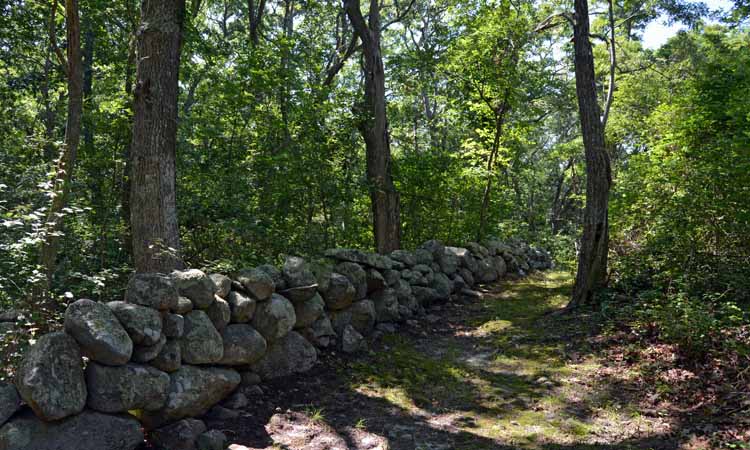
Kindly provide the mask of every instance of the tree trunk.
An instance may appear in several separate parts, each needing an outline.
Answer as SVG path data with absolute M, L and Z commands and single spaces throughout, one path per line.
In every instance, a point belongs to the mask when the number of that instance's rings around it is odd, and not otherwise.
M 179 253 L 180 246 L 175 193 L 175 164 L 177 121 L 178 80 L 183 26 L 185 11 L 185 0 L 143 0 L 141 7 L 141 25 L 138 38 L 137 53 L 136 86 L 134 90 L 134 119 L 131 152 L 131 196 L 130 204 L 134 265 L 137 272 L 167 272 L 182 266 Z
M 365 93 L 360 129 L 365 141 L 366 149 L 367 172 L 373 215 L 373 225 L 376 250 L 380 253 L 387 253 L 400 248 L 401 231 L 399 197 L 391 176 L 391 155 L 386 112 L 385 87 L 385 74 L 380 49 L 380 19 L 378 0 L 370 0 L 369 23 L 365 22 L 361 12 L 359 0 L 344 0 L 344 7 L 355 30 L 362 40 Z
M 595 291 L 604 285 L 606 279 L 608 243 L 608 197 L 611 181 L 610 163 L 604 141 L 604 129 L 601 119 L 596 90 L 593 53 L 589 37 L 589 20 L 587 0 L 575 0 L 574 50 L 576 85 L 587 172 L 586 201 L 584 213 L 584 227 L 578 263 L 578 270 L 574 290 L 568 309 L 593 303 Z
M 83 102 L 83 74 L 80 35 L 80 27 L 77 0 L 66 0 L 67 67 L 68 100 L 65 141 L 58 163 L 53 189 L 54 193 L 46 221 L 45 232 L 45 238 L 41 246 L 39 258 L 39 263 L 43 268 L 45 276 L 45 285 L 41 286 L 42 292 L 35 292 L 35 297 L 48 295 L 56 265 L 60 238 L 64 217 L 63 210 L 67 203 L 80 140 Z

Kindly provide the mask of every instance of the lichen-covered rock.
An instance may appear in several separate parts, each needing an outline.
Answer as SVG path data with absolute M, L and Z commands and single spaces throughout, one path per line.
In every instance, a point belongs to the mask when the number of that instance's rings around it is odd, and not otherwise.
M 86 404 L 87 392 L 83 370 L 80 348 L 73 338 L 61 331 L 44 335 L 28 349 L 16 373 L 16 386 L 21 397 L 41 419 L 48 421 L 57 420 L 81 412 Z
M 333 310 L 345 308 L 352 304 L 357 293 L 355 288 L 349 279 L 349 278 L 339 273 L 335 272 L 331 273 L 325 290 L 322 295 L 328 308 Z
M 177 314 L 167 313 L 162 315 L 162 331 L 164 335 L 168 338 L 179 338 L 183 336 L 184 330 L 184 316 Z
M 209 275 L 211 279 L 217 287 L 216 295 L 222 298 L 226 299 L 231 289 L 232 284 L 232 280 L 228 277 L 222 274 L 212 274 Z
M 165 310 L 176 306 L 178 298 L 178 293 L 172 282 L 171 278 L 166 275 L 157 273 L 136 273 L 129 279 L 124 298 L 125 302 L 136 304 L 159 310 Z
M 412 291 L 419 305 L 428 305 L 430 304 L 439 298 L 435 290 L 431 288 L 420 286 L 412 286 Z
M 468 287 L 473 287 L 475 283 L 475 281 L 473 273 L 474 272 L 467 268 L 460 268 L 458 272 L 458 273 L 462 278 L 465 282 Z
M 344 329 L 342 335 L 341 345 L 343 353 L 355 353 L 361 349 L 364 338 L 360 333 L 356 331 L 352 325 L 347 325 Z
M 8 450 L 134 450 L 142 445 L 144 437 L 140 423 L 130 415 L 113 415 L 87 410 L 77 415 L 61 420 L 47 423 L 40 420 L 28 410 L 17 415 L 0 429 L 0 449 Z
M 166 403 L 163 408 L 157 411 L 145 411 L 143 415 L 143 423 L 149 428 L 153 428 L 187 417 L 193 417 L 202 415 L 232 392 L 239 385 L 241 378 L 238 372 L 228 368 L 202 367 L 183 365 L 180 369 L 170 374 L 170 384 L 168 390 Z
M 348 279 L 350 283 L 354 286 L 355 292 L 355 300 L 360 300 L 366 298 L 367 294 L 367 276 L 365 270 L 358 264 L 350 262 L 342 262 L 337 264 L 334 270 Z
M 388 287 L 394 287 L 401 279 L 400 271 L 396 270 L 387 270 L 382 273 L 385 282 Z
M 374 304 L 376 313 L 376 322 L 388 322 L 397 321 L 401 319 L 398 309 L 399 304 L 395 290 L 389 288 L 377 292 L 372 295 L 371 299 Z
M 309 327 L 322 315 L 325 309 L 325 303 L 319 294 L 315 294 L 312 298 L 305 302 L 299 303 L 294 305 L 296 320 L 295 327 L 296 329 Z
M 384 289 L 386 287 L 386 283 L 384 278 L 380 272 L 375 269 L 369 268 L 371 269 L 366 270 L 367 282 L 367 288 L 368 294 Z
M 218 288 L 212 279 L 203 272 L 197 269 L 190 269 L 183 271 L 173 271 L 170 275 L 172 281 L 180 296 L 183 296 L 191 300 L 195 308 L 202 309 L 208 308 L 214 301 Z
M 158 342 L 152 345 L 138 345 L 134 347 L 132 356 L 131 360 L 135 362 L 146 363 L 151 361 L 156 358 L 163 348 L 167 340 L 166 336 L 162 334 Z
M 278 292 L 294 304 L 304 303 L 306 301 L 310 299 L 317 294 L 318 288 L 318 284 L 313 284 L 305 286 L 291 287 Z
M 331 324 L 338 335 L 342 335 L 345 326 L 351 324 L 360 334 L 369 335 L 372 331 L 375 325 L 377 313 L 374 304 L 372 300 L 366 299 L 355 303 L 347 309 L 339 311 L 334 311 L 330 313 Z
M 390 253 L 390 258 L 396 261 L 403 263 L 406 267 L 411 267 L 417 264 L 416 258 L 413 253 L 403 250 L 396 250 Z
M 269 275 L 272 279 L 274 283 L 276 290 L 282 290 L 286 288 L 286 283 L 280 270 L 276 267 L 272 265 L 268 264 L 264 264 L 257 267 L 257 269 L 262 271 Z
M 445 247 L 440 241 L 432 239 L 425 242 L 419 248 L 425 250 L 432 254 L 434 259 L 445 253 Z
M 254 363 L 258 360 L 265 354 L 267 347 L 266 339 L 251 326 L 246 324 L 230 324 L 222 331 L 222 338 L 224 346 L 223 357 L 219 363 L 222 365 L 246 365 Z
M 141 409 L 154 410 L 161 408 L 165 404 L 168 385 L 170 380 L 167 374 L 153 367 L 135 364 L 115 367 L 106 366 L 93 362 L 86 367 L 86 379 L 88 391 L 88 399 L 87 404 L 89 408 L 106 413 L 115 413 Z
M 105 305 L 111 309 L 130 337 L 134 344 L 152 345 L 159 341 L 162 331 L 162 321 L 159 312 L 155 309 L 135 304 L 122 301 L 113 301 Z
M 474 257 L 478 259 L 482 259 L 489 256 L 489 252 L 487 248 L 475 242 L 469 242 L 466 246 L 468 250 L 472 253 Z
M 491 260 L 487 257 L 488 258 L 478 259 L 477 262 L 477 270 L 474 274 L 476 279 L 474 281 L 481 283 L 489 283 L 497 280 L 498 275 L 496 270 L 493 265 Z
M 447 300 L 453 290 L 453 283 L 448 277 L 448 276 L 442 273 L 435 273 L 433 279 L 431 286 L 435 291 L 437 296 L 437 300 Z
M 416 265 L 422 264 L 423 265 L 430 265 L 433 261 L 433 254 L 429 251 L 421 248 L 414 251 L 414 254 Z
M 223 344 L 220 333 L 216 329 L 208 316 L 205 312 L 199 310 L 195 310 L 184 316 L 185 322 L 185 327 L 184 334 L 180 341 L 182 357 L 183 362 L 189 364 L 210 364 L 217 363 L 223 358 Z
M 197 419 L 190 418 L 181 420 L 169 425 L 153 430 L 149 434 L 149 439 L 153 446 L 158 450 L 198 450 L 197 444 L 199 437 L 205 432 L 207 428 L 204 422 Z
M 188 313 L 193 310 L 193 304 L 191 300 L 183 296 L 179 296 L 177 301 L 174 306 L 170 309 L 177 314 L 184 315 Z
M 282 275 L 286 283 L 286 289 L 290 288 L 317 285 L 317 280 L 313 273 L 309 269 L 303 258 L 292 256 L 286 258 L 282 270 Z
M 247 296 L 240 292 L 236 291 L 231 291 L 227 298 L 227 303 L 229 304 L 231 313 L 230 322 L 235 323 L 247 323 L 252 319 L 257 307 L 257 301 L 249 296 Z
M 259 301 L 264 301 L 270 298 L 273 293 L 276 286 L 272 276 L 265 271 L 258 268 L 253 269 L 242 269 L 237 275 L 237 279 L 251 296 Z
M 263 380 L 271 379 L 307 371 L 314 365 L 317 360 L 317 353 L 314 347 L 303 337 L 299 333 L 292 331 L 280 340 L 271 344 L 263 358 L 251 366 L 252 370 L 260 375 Z
M 231 311 L 230 306 L 227 301 L 217 296 L 214 301 L 205 311 L 214 326 L 218 331 L 222 331 L 229 323 L 231 318 Z
M 15 386 L 11 384 L 0 383 L 0 427 L 14 414 L 21 408 L 21 399 Z
M 268 301 L 259 304 L 251 322 L 252 325 L 267 341 L 272 342 L 282 338 L 290 331 L 292 330 L 296 321 L 296 316 L 294 308 L 291 302 L 282 296 L 274 293 Z
M 325 255 L 330 258 L 340 261 L 346 261 L 363 265 L 382 270 L 392 269 L 393 265 L 393 261 L 386 256 L 374 253 L 369 253 L 354 249 L 343 249 L 331 249 L 326 251 Z
M 181 367 L 182 361 L 181 347 L 179 340 L 173 339 L 168 339 L 158 354 L 150 363 L 152 366 L 164 372 L 169 373 L 176 371 Z
M 503 257 L 501 256 L 496 256 L 492 258 L 493 266 L 498 275 L 499 278 L 505 275 L 507 271 L 507 268 L 506 263 Z
M 438 255 L 436 258 L 440 271 L 441 272 L 449 276 L 455 274 L 458 268 L 459 261 L 455 254 L 454 254 L 446 248 L 443 254 Z
M 106 305 L 87 299 L 81 299 L 69 305 L 66 311 L 64 324 L 66 332 L 72 336 L 78 343 L 86 356 L 95 361 L 110 365 L 123 365 L 130 359 L 133 349 L 133 342 L 113 312 Z

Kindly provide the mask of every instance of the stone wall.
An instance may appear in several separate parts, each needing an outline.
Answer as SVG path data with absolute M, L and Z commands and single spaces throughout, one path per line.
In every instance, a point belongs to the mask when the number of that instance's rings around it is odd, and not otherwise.
M 15 385 L 0 385 L 0 450 L 88 449 L 132 450 L 143 443 L 143 428 L 154 447 L 167 449 L 224 448 L 221 433 L 207 430 L 198 418 L 222 401 L 242 402 L 242 391 L 262 381 L 306 371 L 315 365 L 319 352 L 330 348 L 353 354 L 363 348 L 379 323 L 395 323 L 419 319 L 430 304 L 461 295 L 476 296 L 474 285 L 492 282 L 508 274 L 522 274 L 551 267 L 549 254 L 520 243 L 487 242 L 486 247 L 472 242 L 464 248 L 448 247 L 430 240 L 414 251 L 397 250 L 387 256 L 350 249 L 330 249 L 320 261 L 308 262 L 298 257 L 288 257 L 282 268 L 266 265 L 240 271 L 230 277 L 193 269 L 165 274 L 133 274 L 122 300 L 103 304 L 82 298 L 67 306 L 63 331 L 44 335 L 29 349 L 17 371 Z

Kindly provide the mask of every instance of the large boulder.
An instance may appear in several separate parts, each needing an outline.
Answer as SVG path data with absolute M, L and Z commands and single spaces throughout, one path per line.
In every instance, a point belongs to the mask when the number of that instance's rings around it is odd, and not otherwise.
M 113 415 L 87 410 L 77 415 L 61 420 L 47 423 L 40 420 L 28 410 L 17 415 L 0 429 L 0 449 L 7 450 L 134 450 L 143 445 L 144 436 L 139 422 L 130 415 Z
M 134 344 L 152 345 L 159 341 L 162 331 L 162 320 L 158 310 L 151 308 L 121 301 L 114 301 L 106 304 L 113 312 L 119 321 L 123 326 Z
M 212 279 L 203 272 L 197 269 L 190 269 L 183 271 L 173 271 L 170 276 L 175 287 L 178 291 L 180 295 L 190 299 L 196 309 L 207 309 L 214 301 L 218 288 Z
M 414 256 L 416 264 L 414 265 L 420 265 L 418 264 L 426 265 L 430 265 L 433 261 L 433 254 L 429 251 L 425 249 L 421 248 L 414 251 Z
M 475 242 L 470 242 L 467 244 L 467 248 L 472 254 L 475 258 L 480 259 L 490 256 L 487 248 Z
M 285 336 L 288 332 L 292 330 L 296 321 L 296 316 L 294 308 L 291 302 L 282 296 L 274 293 L 269 300 L 258 305 L 258 307 L 252 319 L 252 325 L 267 341 L 272 342 Z
M 436 260 L 439 266 L 441 272 L 449 276 L 455 274 L 458 268 L 459 261 L 455 254 L 446 248 L 443 253 L 437 256 Z
M 434 240 L 429 240 L 423 243 L 419 248 L 427 251 L 432 254 L 433 258 L 436 259 L 445 253 L 445 247 L 440 241 L 432 239 Z
M 187 418 L 154 430 L 149 433 L 149 440 L 154 447 L 158 450 L 198 450 L 197 445 L 198 438 L 205 432 L 207 428 L 204 422 L 197 419 Z
M 323 313 L 325 309 L 325 303 L 319 294 L 315 294 L 311 299 L 294 305 L 296 320 L 294 328 L 305 328 L 311 326 Z
M 21 397 L 41 419 L 49 421 L 57 420 L 81 412 L 86 404 L 87 392 L 83 370 L 80 348 L 73 338 L 61 331 L 44 335 L 28 349 L 16 373 L 16 386 Z
M 242 269 L 237 275 L 237 279 L 251 296 L 259 301 L 266 301 L 273 293 L 275 288 L 276 288 L 274 280 L 266 271 L 258 268 L 252 269 Z
M 152 366 L 164 372 L 170 373 L 180 369 L 182 362 L 181 346 L 179 340 L 173 339 L 168 339 L 158 354 L 150 363 Z
M 222 274 L 211 274 L 210 277 L 216 286 L 217 290 L 216 294 L 220 297 L 225 299 L 229 293 L 231 289 L 232 284 L 232 280 L 228 277 Z
M 229 323 L 231 318 L 231 310 L 228 302 L 220 297 L 216 296 L 214 301 L 205 311 L 215 328 L 219 331 L 223 330 Z
M 376 322 L 393 322 L 401 319 L 398 309 L 399 304 L 395 290 L 389 288 L 377 292 L 372 295 L 371 298 L 374 304 L 376 313 Z
M 280 270 L 274 266 L 269 264 L 263 264 L 265 265 L 258 266 L 257 269 L 262 271 L 271 277 L 274 283 L 276 290 L 282 290 L 286 288 L 286 282 Z
M 15 386 L 11 384 L 0 383 L 0 427 L 14 414 L 21 408 L 21 399 Z
M 336 333 L 332 325 L 330 318 L 324 313 L 310 327 L 300 330 L 300 333 L 313 344 L 320 347 L 326 347 L 330 344 L 332 339 L 336 337 Z
M 185 327 L 184 334 L 180 341 L 182 357 L 183 362 L 190 364 L 210 364 L 217 363 L 223 358 L 223 345 L 220 333 L 216 329 L 208 316 L 205 312 L 199 310 L 195 310 L 184 316 L 185 320 Z
M 372 300 L 366 299 L 355 303 L 347 309 L 339 311 L 334 311 L 330 313 L 331 324 L 338 335 L 342 334 L 345 327 L 350 324 L 361 334 L 365 335 L 369 335 L 372 331 L 375 325 L 377 315 L 375 306 Z
M 327 307 L 333 310 L 345 308 L 352 304 L 357 293 L 357 291 L 348 277 L 338 273 L 334 272 L 331 273 L 327 283 L 326 289 L 322 293 L 323 298 Z
M 81 299 L 69 305 L 65 313 L 64 325 L 66 332 L 72 336 L 77 341 L 85 355 L 95 361 L 110 365 L 124 365 L 130 358 L 133 351 L 133 342 L 113 312 L 106 305 L 87 299 Z
M 101 412 L 112 413 L 125 412 L 138 409 L 153 410 L 159 409 L 164 405 L 170 380 L 166 373 L 149 366 L 134 364 L 128 364 L 124 366 L 112 367 L 92 362 L 86 367 L 86 379 L 88 390 L 88 399 L 87 403 L 90 408 Z
M 359 264 L 344 261 L 336 265 L 335 272 L 345 276 L 354 287 L 355 289 L 355 300 L 360 300 L 366 298 L 367 294 L 367 276 L 365 271 Z
M 475 281 L 479 283 L 489 283 L 497 280 L 498 276 L 497 272 L 491 259 L 488 256 L 487 258 L 477 259 L 477 269 L 474 273 Z
M 257 302 L 255 299 L 245 295 L 238 291 L 231 291 L 227 297 L 227 302 L 230 307 L 231 315 L 230 322 L 235 323 L 247 323 L 252 319 L 257 307 Z
M 202 415 L 232 392 L 239 385 L 241 378 L 238 372 L 229 368 L 202 367 L 183 365 L 180 369 L 170 374 L 170 382 L 167 394 L 167 399 L 162 409 L 155 411 L 145 411 L 142 418 L 145 425 L 150 429 L 187 417 L 193 417 Z
M 280 340 L 271 344 L 268 349 L 264 357 L 251 366 L 254 372 L 258 373 L 263 379 L 271 379 L 307 371 L 314 365 L 317 360 L 317 353 L 314 347 L 303 337 L 299 333 L 292 331 Z
M 155 273 L 135 273 L 129 280 L 126 289 L 124 298 L 125 302 L 136 304 L 159 310 L 165 310 L 176 306 L 178 299 L 178 293 L 173 284 L 171 278 L 163 274 Z
M 177 314 L 183 315 L 188 313 L 194 309 L 193 304 L 191 300 L 187 298 L 182 296 L 178 296 L 178 298 L 175 304 L 171 309 L 171 311 Z
M 368 294 L 384 289 L 386 286 L 386 282 L 382 274 L 378 270 L 370 268 L 371 269 L 366 270 L 367 282 L 368 289 L 367 287 Z
M 267 347 L 266 339 L 251 326 L 246 324 L 231 324 L 222 331 L 222 338 L 224 346 L 223 357 L 219 363 L 222 365 L 246 365 L 254 363 L 258 360 L 265 354 Z

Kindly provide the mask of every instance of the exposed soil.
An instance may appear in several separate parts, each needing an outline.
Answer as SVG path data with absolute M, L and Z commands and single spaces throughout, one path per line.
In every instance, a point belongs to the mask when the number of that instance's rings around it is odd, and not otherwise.
M 554 271 L 486 287 L 478 299 L 462 298 L 433 309 L 416 323 L 402 324 L 396 334 L 386 335 L 371 344 L 371 351 L 352 357 L 337 353 L 322 354 L 320 364 L 305 375 L 262 384 L 263 395 L 256 395 L 237 419 L 208 421 L 208 426 L 224 431 L 236 448 L 263 449 L 387 449 L 398 450 L 435 449 L 687 449 L 712 448 L 708 440 L 697 433 L 689 414 L 678 414 L 667 408 L 657 408 L 639 373 L 614 355 L 620 354 L 596 337 L 587 315 L 563 316 L 547 314 L 565 305 L 572 281 L 569 274 Z

